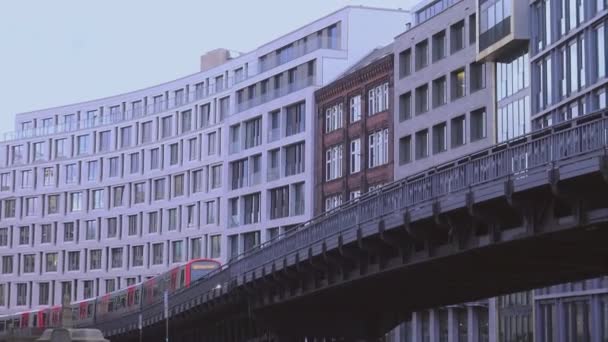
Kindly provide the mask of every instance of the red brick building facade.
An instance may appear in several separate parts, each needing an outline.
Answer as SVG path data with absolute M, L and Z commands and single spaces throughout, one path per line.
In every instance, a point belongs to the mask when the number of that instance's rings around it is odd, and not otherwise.
M 374 50 L 336 80 L 316 92 L 317 116 L 315 138 L 315 213 L 322 213 L 393 180 L 393 62 L 392 45 Z

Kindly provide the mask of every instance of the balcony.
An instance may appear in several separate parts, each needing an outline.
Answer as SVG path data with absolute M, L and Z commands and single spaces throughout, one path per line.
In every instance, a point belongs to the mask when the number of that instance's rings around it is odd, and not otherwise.
M 238 113 L 254 107 L 286 95 L 313 85 L 314 85 L 314 76 L 310 76 L 303 79 L 297 80 L 295 82 L 286 84 L 278 88 L 274 88 L 263 94 L 246 100 L 242 101 L 236 105 Z
M 330 49 L 339 49 L 339 39 L 337 38 L 323 37 L 325 38 L 319 38 L 308 41 L 306 43 L 282 50 L 279 54 L 275 54 L 260 60 L 259 65 L 259 72 L 261 73 L 291 61 L 312 52 L 323 48 Z

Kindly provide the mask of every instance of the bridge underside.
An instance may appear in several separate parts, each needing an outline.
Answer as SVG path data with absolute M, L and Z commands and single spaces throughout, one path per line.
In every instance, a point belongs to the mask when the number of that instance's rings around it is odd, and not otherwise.
M 553 169 L 495 183 L 420 206 L 416 211 L 396 211 L 378 220 L 341 233 L 319 242 L 307 250 L 293 251 L 296 257 L 289 256 L 266 265 L 237 281 L 232 290 L 208 303 L 182 311 L 171 323 L 171 341 L 225 341 L 264 340 L 297 341 L 305 338 L 333 338 L 346 341 L 375 340 L 405 319 L 412 311 L 475 300 L 570 281 L 604 275 L 608 269 L 608 190 L 604 156 L 571 162 L 573 169 Z M 164 337 L 164 323 L 160 322 L 144 329 L 144 341 L 162 341 Z M 137 332 L 113 336 L 111 341 L 138 340 Z M 451 205 L 456 202 L 466 203 L 465 207 Z

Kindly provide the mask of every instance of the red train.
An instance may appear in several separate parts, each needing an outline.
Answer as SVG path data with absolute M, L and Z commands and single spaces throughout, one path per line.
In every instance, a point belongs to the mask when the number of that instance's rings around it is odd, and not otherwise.
M 221 263 L 211 259 L 195 259 L 145 281 L 98 297 L 71 303 L 72 319 L 75 325 L 79 326 L 102 321 L 111 317 L 124 315 L 129 312 L 138 311 L 145 307 L 163 301 L 163 292 L 167 291 L 170 296 L 176 291 L 182 288 L 189 287 L 192 282 L 205 277 L 210 273 L 221 267 Z M 61 305 L 8 315 L 0 316 L 0 337 L 10 329 L 27 328 L 43 328 L 61 326 Z

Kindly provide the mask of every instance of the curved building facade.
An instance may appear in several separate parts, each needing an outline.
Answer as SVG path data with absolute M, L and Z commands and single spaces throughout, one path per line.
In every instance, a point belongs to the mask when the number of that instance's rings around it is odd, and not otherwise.
M 337 76 L 377 45 L 389 43 L 405 26 L 411 16 L 406 11 L 356 7 L 346 7 L 266 44 L 251 52 L 223 60 L 217 65 L 195 74 L 157 86 L 112 97 L 16 115 L 16 131 L 0 142 L 0 314 L 60 304 L 62 295 L 69 294 L 73 301 L 100 295 L 144 280 L 190 259 L 202 257 L 216 259 L 222 262 L 311 218 L 313 214 L 313 153 L 314 113 L 314 91 Z

